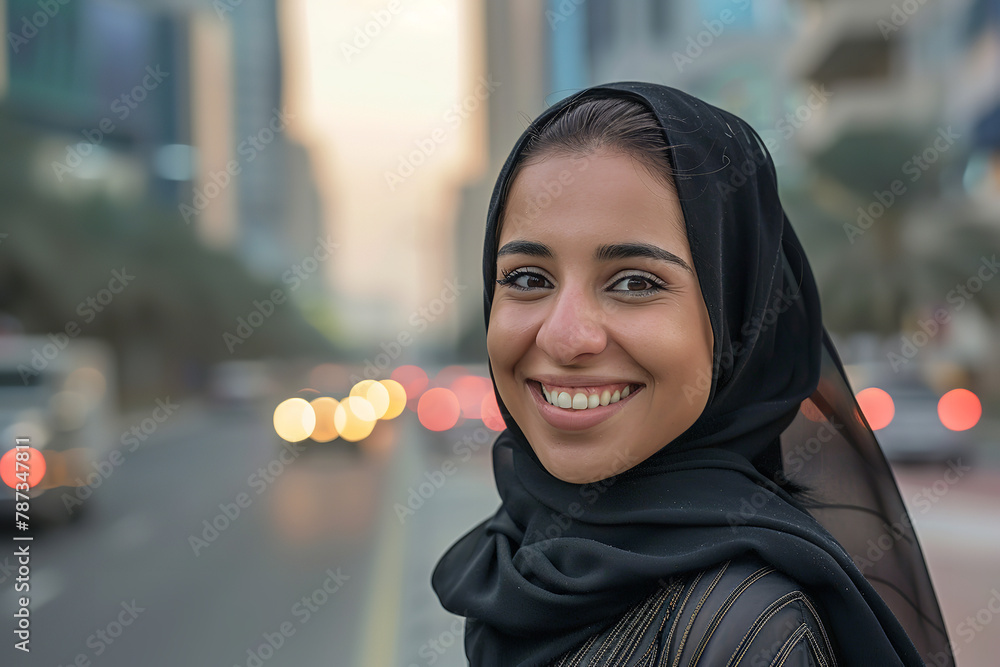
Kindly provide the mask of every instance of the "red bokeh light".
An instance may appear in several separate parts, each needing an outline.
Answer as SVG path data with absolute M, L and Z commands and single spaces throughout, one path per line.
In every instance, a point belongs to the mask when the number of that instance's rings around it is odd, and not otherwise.
M 889 425 L 893 419 L 895 410 L 893 401 L 890 395 L 883 390 L 875 387 L 870 387 L 857 393 L 856 399 L 866 419 L 873 430 L 882 429 Z
M 981 402 L 975 394 L 969 390 L 960 388 L 949 391 L 940 398 L 937 407 L 939 416 L 944 426 L 950 430 L 961 431 L 969 429 L 977 424 L 982 414 Z
M 495 394 L 492 388 L 483 398 L 481 406 L 481 417 L 486 427 L 494 431 L 502 431 L 506 429 L 506 425 L 502 417 L 496 398 Z
M 390 379 L 396 381 L 403 387 L 407 397 L 407 408 L 415 412 L 417 411 L 417 403 L 423 391 L 427 388 L 429 381 L 427 373 L 420 367 L 413 365 L 403 365 L 394 369 L 390 375 Z
M 450 429 L 457 423 L 461 413 L 461 408 L 458 398 L 449 388 L 437 387 L 428 390 L 419 398 L 417 410 L 418 418 L 422 425 L 432 431 L 442 431 Z
M 47 467 L 43 454 L 35 448 L 30 447 L 26 448 L 8 450 L 0 459 L 0 477 L 10 488 L 16 488 L 16 484 L 27 482 L 30 488 L 36 486 L 44 477 Z M 18 451 L 28 453 L 27 461 L 22 461 L 22 466 L 17 466 L 16 456 Z M 28 473 L 26 479 L 22 480 L 17 473 Z
M 472 375 L 464 375 L 454 380 L 449 387 L 458 398 L 461 408 L 463 417 L 473 419 L 481 419 L 481 408 L 484 395 L 493 392 L 492 382 L 488 378 Z

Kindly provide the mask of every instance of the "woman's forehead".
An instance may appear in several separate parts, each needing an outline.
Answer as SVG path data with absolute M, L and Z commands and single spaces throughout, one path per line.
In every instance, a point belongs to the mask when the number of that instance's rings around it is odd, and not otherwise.
M 667 246 L 670 251 L 691 261 L 683 214 L 675 192 L 632 157 L 621 153 L 601 153 L 578 156 L 552 156 L 521 168 L 510 190 L 499 234 L 500 247 L 513 239 L 547 239 L 560 245 L 598 245 L 612 242 L 641 241 Z

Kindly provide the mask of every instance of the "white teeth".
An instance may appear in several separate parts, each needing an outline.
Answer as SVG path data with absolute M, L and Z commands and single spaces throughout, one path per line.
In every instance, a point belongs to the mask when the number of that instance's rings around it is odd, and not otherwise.
M 571 395 L 568 391 L 550 391 L 541 385 L 541 390 L 547 402 L 555 406 L 565 409 L 584 410 L 609 405 L 627 397 L 631 392 L 631 387 L 627 386 L 622 390 L 616 390 L 612 393 L 606 389 L 599 394 L 588 394 L 581 391 Z
M 565 408 L 572 408 L 572 399 L 568 392 L 561 392 L 558 397 L 558 407 Z

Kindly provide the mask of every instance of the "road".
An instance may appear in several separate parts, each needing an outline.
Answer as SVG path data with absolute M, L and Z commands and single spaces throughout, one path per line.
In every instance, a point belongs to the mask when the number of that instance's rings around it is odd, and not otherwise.
M 493 483 L 489 454 L 490 431 L 472 424 L 437 435 L 421 428 L 411 412 L 379 426 L 361 454 L 337 444 L 283 449 L 274 437 L 269 413 L 212 409 L 191 400 L 121 463 L 86 502 L 82 521 L 47 531 L 35 531 L 31 549 L 31 655 L 16 652 L 8 629 L 0 651 L 0 664 L 154 667 L 201 666 L 465 666 L 460 622 L 440 608 L 429 584 L 432 567 L 449 544 L 496 509 L 499 502 Z M 897 469 L 904 496 L 910 504 L 962 667 L 993 665 L 1000 648 L 1000 599 L 991 597 L 1000 589 L 1000 474 L 993 468 L 971 470 L 929 504 L 915 502 L 943 476 L 940 468 Z M 0 606 L 6 617 L 16 606 L 12 545 L 0 551 Z M 0 541 L 14 545 L 7 533 Z

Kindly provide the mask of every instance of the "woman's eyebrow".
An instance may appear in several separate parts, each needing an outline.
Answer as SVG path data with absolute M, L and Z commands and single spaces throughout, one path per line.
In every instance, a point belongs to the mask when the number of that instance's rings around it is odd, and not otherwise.
M 553 255 L 549 247 L 543 244 L 536 242 L 520 240 L 514 240 L 504 245 L 498 252 L 498 256 L 514 254 L 520 254 L 537 257 L 551 258 Z
M 650 244 L 638 242 L 632 242 L 619 244 L 601 245 L 595 252 L 595 259 L 602 261 L 607 261 L 635 257 L 649 258 L 663 261 L 677 265 L 693 274 L 694 272 L 684 260 L 669 251 Z

